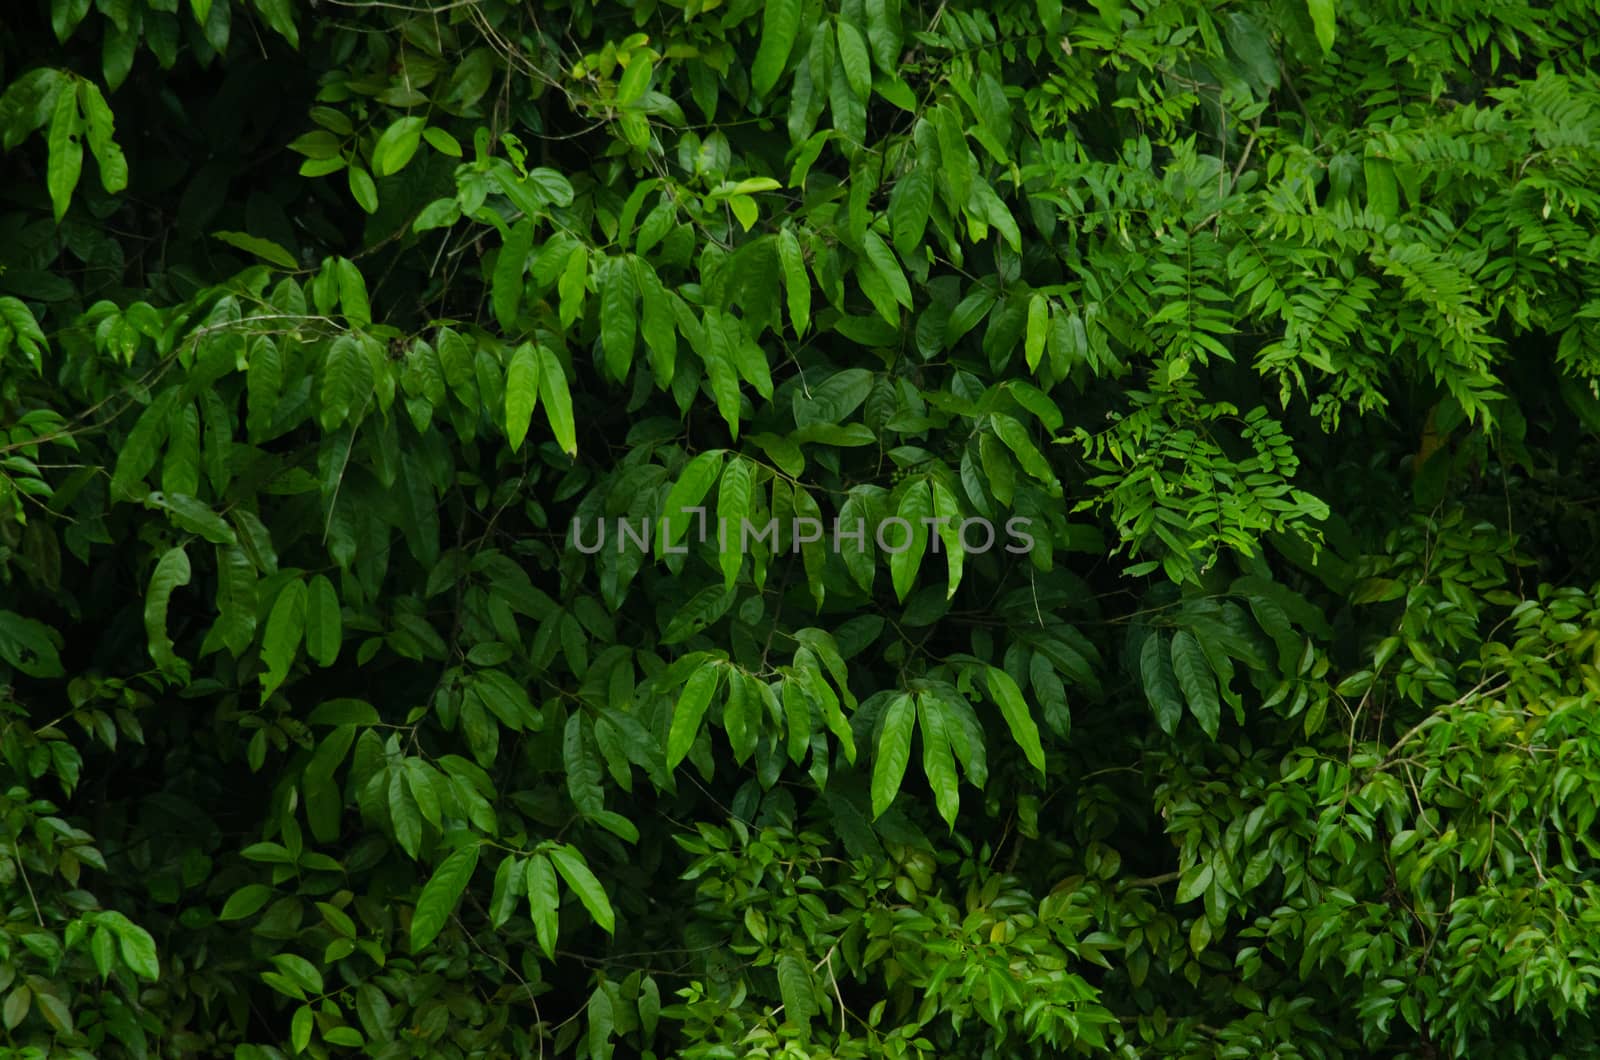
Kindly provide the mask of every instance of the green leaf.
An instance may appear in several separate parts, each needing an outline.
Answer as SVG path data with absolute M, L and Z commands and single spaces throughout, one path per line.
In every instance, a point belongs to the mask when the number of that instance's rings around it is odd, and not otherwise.
M 813 732 L 813 721 L 810 700 L 796 679 L 787 679 L 783 682 L 781 701 L 787 736 L 787 752 L 791 761 L 798 766 L 803 760 Z
M 99 167 L 102 186 L 108 194 L 116 194 L 126 189 L 129 174 L 125 156 L 114 138 L 114 116 L 98 86 L 91 79 L 78 80 L 78 102 L 85 120 L 88 146 Z
M 600 294 L 600 316 L 601 343 L 604 351 L 606 368 L 612 377 L 620 381 L 625 380 L 632 362 L 636 339 L 638 294 L 632 269 L 627 258 L 616 258 L 611 261 L 602 274 Z
M 189 672 L 187 663 L 175 655 L 173 642 L 167 631 L 167 618 L 171 595 L 177 588 L 189 584 L 191 576 L 190 562 L 182 545 L 165 551 L 152 572 L 145 599 L 144 618 L 150 654 L 153 660 L 162 671 L 182 681 L 187 682 Z
M 810 323 L 811 283 L 805 267 L 803 253 L 798 239 L 791 228 L 786 226 L 779 232 L 777 244 L 791 323 L 797 336 L 803 336 Z
M 910 759 L 910 748 L 916 717 L 916 707 L 911 695 L 899 692 L 890 702 L 885 710 L 875 749 L 871 787 L 871 799 L 874 819 L 881 816 L 890 806 L 898 792 Z
M 809 1033 L 809 1024 L 818 1011 L 813 980 L 805 963 L 793 954 L 785 953 L 779 956 L 777 963 L 777 976 L 785 1013 L 785 1022 L 791 1023 Z
M 417 151 L 426 122 L 424 118 L 415 116 L 397 118 L 383 132 L 374 145 L 371 156 L 373 174 L 380 178 L 399 172 L 406 166 Z
M 1307 0 L 1307 8 L 1312 20 L 1316 37 L 1321 48 L 1325 55 L 1331 53 L 1336 34 L 1336 0 Z
M 615 934 L 614 911 L 605 890 L 590 870 L 581 853 L 570 845 L 563 844 L 549 848 L 548 853 L 562 879 L 578 897 L 597 925 L 609 934 Z
M 1183 714 L 1183 704 L 1173 667 L 1167 638 L 1159 632 L 1152 632 L 1146 639 L 1141 650 L 1140 663 L 1141 678 L 1146 697 L 1163 732 L 1170 736 L 1174 734 Z
M 952 210 L 964 209 L 969 199 L 975 177 L 971 153 L 968 147 L 961 119 L 953 104 L 945 104 L 934 109 L 931 119 L 935 128 L 941 164 L 941 176 Z
M 148 931 L 129 920 L 123 914 L 109 911 L 98 914 L 98 922 L 115 932 L 119 945 L 119 951 L 125 965 L 137 975 L 152 982 L 159 980 L 159 966 L 156 943 Z
M 934 795 L 937 811 L 952 830 L 959 807 L 959 785 L 955 762 L 946 728 L 945 709 L 943 702 L 925 691 L 917 695 L 915 699 L 919 720 L 924 771 Z
M 312 576 L 307 589 L 305 643 L 308 656 L 322 667 L 332 666 L 337 658 L 342 640 L 341 608 L 338 596 L 330 580 L 321 574 Z
M 932 493 L 927 478 L 920 478 L 906 485 L 894 517 L 904 522 L 883 528 L 883 540 L 890 555 L 889 562 L 892 583 L 898 600 L 904 603 L 913 585 L 927 547 L 929 526 L 923 521 L 931 515 L 933 506 Z
M 1036 371 L 1044 352 L 1049 324 L 1049 301 L 1043 294 L 1036 292 L 1030 296 L 1028 307 L 1027 326 L 1025 344 L 1025 360 L 1030 371 Z
M 341 426 L 354 415 L 358 418 L 373 393 L 374 379 L 371 361 L 359 341 L 350 333 L 338 337 L 329 347 L 323 367 L 320 393 L 321 405 L 319 421 L 324 432 L 331 432 Z
M 516 322 L 523 293 L 529 255 L 534 241 L 534 220 L 525 218 L 511 228 L 501 248 L 492 274 L 491 291 L 491 306 L 497 321 L 503 330 L 512 331 Z
M 415 796 L 411 789 L 407 772 L 404 768 L 391 768 L 387 773 L 386 798 L 390 821 L 397 841 L 403 851 L 414 860 L 420 855 L 423 818 Z
M 322 843 L 333 843 L 339 838 L 344 809 L 343 793 L 334 778 L 334 772 L 344 760 L 355 738 L 356 726 L 342 724 L 329 732 L 318 745 L 303 773 L 300 784 L 308 822 L 315 840 Z
M 723 714 L 724 727 L 736 761 L 742 764 L 754 753 L 760 733 L 760 710 L 761 704 L 759 691 L 752 687 L 754 680 L 742 671 L 732 669 L 729 676 L 729 691 Z
M 700 453 L 686 464 L 663 502 L 662 516 L 665 521 L 665 534 L 658 539 L 658 553 L 664 553 L 666 548 L 676 546 L 690 525 L 699 522 L 687 509 L 698 508 L 720 473 L 726 453 L 719 448 Z
M 376 185 L 370 174 L 361 167 L 352 165 L 347 168 L 348 186 L 358 205 L 368 214 L 376 213 L 378 206 L 378 199 Z
M 1038 729 L 1015 681 L 1002 669 L 991 666 L 986 669 L 987 686 L 1002 714 L 1014 739 L 1030 763 L 1045 777 L 1046 763 Z
M 1025 427 L 1013 417 L 1002 413 L 993 413 L 990 418 L 996 435 L 1012 452 L 1025 472 L 1042 483 L 1053 486 L 1057 480 L 1043 456 L 1033 443 Z
M 422 890 L 411 921 L 410 934 L 410 953 L 415 954 L 426 948 L 440 933 L 459 902 L 476 868 L 480 849 L 475 841 L 456 849 L 438 866 Z
M 489 908 L 491 925 L 497 929 L 504 926 L 514 910 L 515 904 L 525 893 L 525 878 L 526 864 L 523 858 L 508 854 L 501 861 L 496 871 Z
M 536 854 L 528 860 L 526 871 L 526 881 L 531 917 L 535 926 L 537 940 L 547 959 L 554 960 L 559 927 L 559 898 L 555 871 L 549 858 L 542 854 Z
M 896 181 L 890 195 L 888 208 L 891 234 L 895 246 L 903 257 L 909 260 L 921 250 L 923 234 L 931 211 L 933 196 L 933 179 L 925 167 L 917 167 Z
M 803 5 L 801 0 L 770 0 L 764 6 L 762 31 L 756 54 L 750 68 L 751 92 L 758 98 L 767 96 L 775 86 L 787 63 L 799 30 Z
M 1208 862 L 1201 861 L 1182 874 L 1175 898 L 1180 903 L 1188 902 L 1203 895 L 1212 882 L 1214 873 L 1213 866 Z
M 650 355 L 651 363 L 659 386 L 669 386 L 674 377 L 677 340 L 677 330 L 670 297 L 655 270 L 649 263 L 635 257 L 629 259 L 639 270 L 637 279 L 642 303 L 642 334 Z
M 28 1013 L 33 997 L 31 988 L 24 984 L 16 986 L 7 997 L 2 1010 L 4 1024 L 7 1030 L 13 1029 L 21 1023 Z
M 701 722 L 721 679 L 722 666 L 703 664 L 691 674 L 680 694 L 673 712 L 667 747 L 667 767 L 672 770 L 687 756 L 699 732 Z
M 58 0 L 50 6 L 52 30 L 59 44 L 66 42 L 87 13 L 91 5 L 91 0 Z
M 191 496 L 153 492 L 146 497 L 146 507 L 162 509 L 175 526 L 199 535 L 213 544 L 232 545 L 237 544 L 237 536 L 225 520 L 204 503 Z
M 5 610 L 0 610 L 0 658 L 24 674 L 34 677 L 45 678 L 61 677 L 64 673 L 56 645 L 57 635 L 52 628 L 42 623 Z
M 562 761 L 565 768 L 568 793 L 580 814 L 591 818 L 604 812 L 604 790 L 601 783 L 602 767 L 592 748 L 592 742 L 584 732 L 584 715 L 575 712 L 568 719 L 564 729 L 562 747 Z
M 218 917 L 221 922 L 248 918 L 260 910 L 273 895 L 273 888 L 260 884 L 249 884 L 235 891 L 228 899 Z
M 356 264 L 343 257 L 334 260 L 334 269 L 341 308 L 347 319 L 354 325 L 365 326 L 373 323 L 365 280 Z
M 1181 630 L 1173 636 L 1171 651 L 1173 669 L 1191 712 L 1207 735 L 1214 739 L 1218 734 L 1220 718 L 1220 704 L 1216 679 L 1200 645 L 1193 635 L 1186 630 Z
M 753 464 L 736 453 L 723 470 L 719 484 L 716 511 L 718 522 L 719 564 L 724 577 L 724 588 L 732 589 L 743 561 L 743 526 L 750 516 L 754 473 Z
M 81 173 L 83 148 L 78 139 L 79 126 L 78 93 L 65 89 L 57 92 L 48 132 L 48 155 L 46 171 L 46 185 L 52 202 L 55 222 L 59 225 L 67 210 Z
M 213 237 L 221 241 L 285 269 L 294 270 L 299 267 L 298 263 L 290 252 L 274 242 L 242 232 L 228 231 L 217 231 L 212 233 Z
M 537 404 L 540 374 L 540 363 L 535 347 L 530 343 L 523 343 L 514 351 L 507 369 L 505 392 L 505 418 L 507 442 L 514 453 L 519 450 L 530 426 L 532 414 Z
M 461 158 L 463 153 L 460 143 L 447 131 L 438 127 L 430 127 L 423 130 L 422 138 L 442 154 L 455 158 Z
M 616 102 L 619 106 L 626 106 L 634 103 L 641 99 L 649 89 L 653 67 L 648 54 L 642 51 L 636 51 L 628 57 L 627 66 L 618 86 Z
M 542 396 L 547 418 L 556 439 L 562 450 L 570 456 L 577 455 L 576 430 L 571 399 L 565 372 L 555 354 L 547 347 L 541 344 L 536 348 L 540 365 L 539 392 Z
M 866 41 L 859 29 L 841 17 L 836 24 L 836 32 L 840 64 L 850 88 L 860 100 L 865 100 L 871 91 L 872 81 L 870 59 Z
M 888 284 L 890 292 L 900 305 L 910 307 L 912 303 L 910 288 L 903 271 L 893 252 L 876 233 L 869 230 L 863 236 L 863 244 L 867 259 L 878 273 Z
M 298 34 L 293 18 L 292 0 L 255 0 L 255 6 L 270 27 L 287 41 L 291 47 L 298 48 L 299 41 Z
M 319 704 L 305 720 L 308 725 L 342 726 L 346 725 L 361 726 L 373 726 L 381 723 L 381 719 L 375 707 L 363 700 L 348 698 L 335 698 Z
M 953 493 L 939 479 L 930 479 L 933 493 L 933 515 L 937 521 L 937 538 L 932 539 L 937 552 L 939 543 L 943 543 L 947 567 L 946 599 L 953 599 L 964 573 L 965 557 L 965 547 L 961 540 L 959 530 L 963 514 Z
M 260 700 L 264 704 L 284 681 L 302 640 L 306 622 L 306 584 L 296 578 L 284 586 L 277 597 L 269 615 L 262 642 L 261 657 L 264 667 L 259 677 L 262 688 Z

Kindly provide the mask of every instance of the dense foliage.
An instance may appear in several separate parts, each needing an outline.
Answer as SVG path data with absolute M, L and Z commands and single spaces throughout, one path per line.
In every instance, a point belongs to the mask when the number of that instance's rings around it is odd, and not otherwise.
M 1600 15 L 1590 0 L 533 0 L 527 1 L 13 0 L 0 21 L 0 937 L 0 1021 L 11 1056 L 312 1057 L 1580 1057 L 1600 1050 L 1600 842 L 1600 516 Z

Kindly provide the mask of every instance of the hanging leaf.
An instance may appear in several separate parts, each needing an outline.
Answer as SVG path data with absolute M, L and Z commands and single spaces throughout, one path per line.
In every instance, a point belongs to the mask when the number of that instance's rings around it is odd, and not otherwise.
M 1172 637 L 1171 660 L 1177 682 L 1191 711 L 1205 733 L 1214 739 L 1218 733 L 1220 718 L 1220 703 L 1216 679 L 1202 649 L 1193 635 L 1186 630 L 1181 630 Z
M 893 801 L 898 792 L 910 759 L 910 748 L 916 717 L 916 707 L 911 695 L 899 692 L 889 703 L 885 710 L 875 749 L 871 787 L 871 799 L 874 818 L 881 816 Z
M 426 948 L 439 934 L 458 904 L 476 868 L 480 847 L 475 843 L 470 843 L 453 851 L 436 869 L 420 893 L 411 922 L 410 937 L 410 953 L 415 954 Z
M 525 218 L 511 228 L 501 248 L 492 274 L 491 291 L 491 304 L 495 317 L 501 328 L 510 331 L 516 323 L 523 292 L 528 260 L 534 238 L 534 220 Z
M 1141 650 L 1140 661 L 1141 678 L 1146 697 L 1163 732 L 1170 736 L 1174 734 L 1183 714 L 1183 702 L 1174 672 L 1168 639 L 1162 633 L 1152 632 L 1146 639 Z
M 263 637 L 261 655 L 264 668 L 260 676 L 262 689 L 260 698 L 263 705 L 282 684 L 297 653 L 305 632 L 307 590 L 304 582 L 296 579 L 287 583 L 279 593 L 271 610 Z
M 519 450 L 530 426 L 532 414 L 537 406 L 540 375 L 540 361 L 535 347 L 530 343 L 522 343 L 514 352 L 507 369 L 505 392 L 505 417 L 507 442 L 514 453 Z
M 1045 759 L 1038 729 L 1015 681 L 1002 669 L 991 666 L 986 669 L 987 685 L 991 695 L 999 708 L 1016 743 L 1022 749 L 1030 764 L 1044 777 L 1046 772 Z
M 341 609 L 338 596 L 331 582 L 325 576 L 318 574 L 311 578 L 307 587 L 305 642 L 308 656 L 320 666 L 329 667 L 337 660 L 342 639 Z
M 602 274 L 600 312 L 601 339 L 607 370 L 616 380 L 625 380 L 632 362 L 636 340 L 638 295 L 632 268 L 626 258 L 612 259 Z
M 562 844 L 550 848 L 548 852 L 551 860 L 565 883 L 578 897 L 597 925 L 609 934 L 614 934 L 614 913 L 609 899 L 603 887 L 592 873 L 580 852 L 570 845 Z
M 538 942 L 547 959 L 554 960 L 559 926 L 559 901 L 556 872 L 549 858 L 543 854 L 536 854 L 528 860 L 525 874 L 531 917 L 534 923 Z
M 175 654 L 173 642 L 168 633 L 168 610 L 172 593 L 178 588 L 189 584 L 191 576 L 190 562 L 183 547 L 177 546 L 164 552 L 153 570 L 145 596 L 144 619 L 151 658 L 162 671 L 182 682 L 188 681 L 189 671 L 187 663 Z
M 959 806 L 959 786 L 955 762 L 946 728 L 943 702 L 928 693 L 919 693 L 915 698 L 919 723 L 924 771 L 934 795 L 936 810 L 953 830 Z
M 803 5 L 801 0 L 774 0 L 764 5 L 763 22 L 759 44 L 750 69 L 751 90 L 756 97 L 764 97 L 772 91 L 785 67 L 799 30 Z
M 562 450 L 570 456 L 577 455 L 576 428 L 571 399 L 565 372 L 555 354 L 546 347 L 542 345 L 536 347 L 540 368 L 538 392 L 542 396 L 547 418 L 556 439 Z
M 682 689 L 673 712 L 667 747 L 667 764 L 669 769 L 675 768 L 687 755 L 699 732 L 701 722 L 720 681 L 722 667 L 702 664 L 690 677 Z
M 371 156 L 373 175 L 380 178 L 399 172 L 407 165 L 418 149 L 426 119 L 416 116 L 407 116 L 396 119 L 383 132 L 374 145 Z

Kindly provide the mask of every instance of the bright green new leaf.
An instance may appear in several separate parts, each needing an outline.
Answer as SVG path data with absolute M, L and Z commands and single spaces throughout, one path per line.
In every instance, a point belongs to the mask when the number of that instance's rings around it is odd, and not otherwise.
M 1335 40 L 1337 13 L 1336 0 L 1307 0 L 1307 6 L 1318 42 L 1325 55 L 1331 52 Z
M 416 116 L 407 116 L 396 119 L 381 134 L 373 147 L 371 157 L 373 175 L 381 178 L 398 172 L 405 168 L 417 151 L 426 122 L 424 118 Z
M 541 344 L 536 348 L 540 367 L 538 392 L 542 396 L 547 418 L 556 439 L 562 450 L 570 456 L 577 455 L 576 429 L 570 393 L 564 369 L 554 353 L 547 347 Z
M 519 450 L 530 426 L 532 414 L 537 406 L 540 376 L 540 363 L 536 348 L 530 343 L 523 343 L 514 351 L 507 369 L 505 389 L 505 420 L 507 441 L 513 452 Z

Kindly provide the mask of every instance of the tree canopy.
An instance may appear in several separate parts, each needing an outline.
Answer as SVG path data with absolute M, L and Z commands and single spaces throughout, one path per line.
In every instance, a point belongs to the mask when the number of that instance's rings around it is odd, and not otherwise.
M 1595 1054 L 1600 976 L 1600 569 L 1600 12 L 1590 0 L 373 0 L 15 0 L 0 35 L 0 1029 L 12 1056 L 457 1058 L 1576 1057 Z

